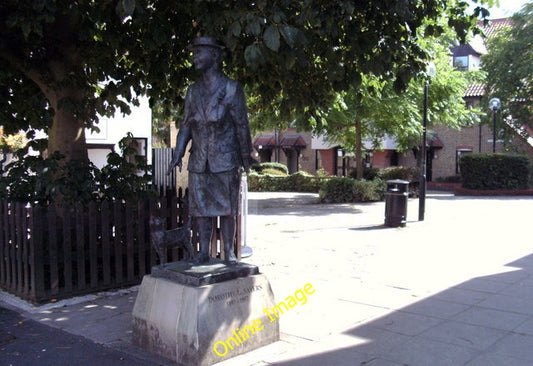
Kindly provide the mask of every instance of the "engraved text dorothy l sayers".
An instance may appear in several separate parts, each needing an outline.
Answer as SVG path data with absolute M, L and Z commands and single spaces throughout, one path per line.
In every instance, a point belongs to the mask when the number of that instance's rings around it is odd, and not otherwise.
M 242 329 L 237 328 L 231 333 L 234 334 L 224 341 L 217 341 L 213 346 L 213 350 L 218 356 L 223 357 L 227 355 L 229 351 L 242 344 L 245 342 L 258 332 L 264 329 L 261 319 L 256 319 L 251 324 L 243 326 Z M 314 289 L 312 284 L 308 283 L 301 288 L 296 290 L 294 294 L 285 298 L 285 300 L 278 303 L 271 308 L 264 308 L 263 311 L 268 317 L 271 323 L 277 320 L 282 315 L 289 310 L 299 304 L 304 306 L 308 301 L 308 296 L 314 294 L 316 290 Z

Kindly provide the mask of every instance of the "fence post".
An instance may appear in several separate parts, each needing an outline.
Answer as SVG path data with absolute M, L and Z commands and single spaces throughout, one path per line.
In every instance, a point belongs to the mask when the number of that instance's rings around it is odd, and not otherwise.
M 50 289 L 52 295 L 57 295 L 59 292 L 58 265 L 58 240 L 57 232 L 58 220 L 57 213 L 54 206 L 52 205 L 48 207 L 48 220 L 46 223 L 48 227 L 48 241 L 46 242 L 48 250 L 48 254 L 50 270 L 49 279 L 50 277 Z
M 97 219 L 100 213 L 96 207 L 96 202 L 92 201 L 88 203 L 88 216 L 89 246 L 88 244 L 89 252 L 90 280 L 90 288 L 98 288 L 98 256 L 97 235 L 98 231 L 97 224 L 98 220 Z
M 30 207 L 30 224 L 33 229 L 30 240 L 30 252 L 31 281 L 31 293 L 33 301 L 44 297 L 45 293 L 44 288 L 44 274 L 43 251 L 43 243 L 45 234 L 43 228 L 43 222 L 48 222 L 46 209 L 38 205 Z
M 7 202 L 3 200 L 0 200 L 0 222 L 2 229 L 0 232 L 0 260 L 1 258 L 0 267 L 0 284 L 5 285 L 7 284 L 7 258 L 8 248 L 7 231 L 8 227 L 7 222 Z

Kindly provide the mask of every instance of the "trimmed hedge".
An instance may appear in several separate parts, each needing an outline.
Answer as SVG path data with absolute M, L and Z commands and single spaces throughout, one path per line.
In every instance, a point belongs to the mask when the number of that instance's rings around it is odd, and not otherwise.
M 275 174 L 259 174 L 255 168 L 248 176 L 248 187 L 249 191 L 261 192 L 300 192 L 319 193 L 320 201 L 331 203 L 362 202 L 371 202 L 383 200 L 386 189 L 386 180 L 401 179 L 410 181 L 410 192 L 416 192 L 418 184 L 418 177 L 419 171 L 417 168 L 399 167 L 392 167 L 383 169 L 373 169 L 374 175 L 374 179 L 357 180 L 349 177 L 316 177 L 302 171 L 286 176 Z M 277 163 L 261 163 L 263 173 L 268 172 L 271 168 L 266 166 Z
M 357 180 L 347 177 L 342 177 L 340 178 L 333 178 L 325 182 L 319 193 L 319 198 L 321 202 L 328 203 L 341 203 L 364 202 L 383 201 L 386 185 L 382 180 L 378 179 L 369 181 L 363 180 Z
M 281 163 L 271 162 L 263 162 L 261 163 L 255 164 L 252 166 L 252 170 L 258 173 L 267 174 L 273 171 L 277 171 L 281 173 L 281 175 L 289 175 L 289 171 L 287 166 Z
M 497 154 L 470 154 L 464 155 L 460 158 L 459 163 L 462 179 L 462 187 L 467 189 L 490 190 L 519 190 L 528 188 L 531 174 L 531 163 L 528 158 L 524 156 L 510 155 L 495 153 Z
M 420 174 L 420 169 L 416 167 L 394 166 L 393 167 L 381 168 L 365 168 L 363 172 L 363 179 L 369 180 L 380 179 L 384 181 L 398 179 L 405 180 L 411 182 L 418 182 Z M 349 174 L 351 178 L 356 178 L 356 171 L 354 170 Z
M 312 177 L 307 173 L 301 172 L 297 172 L 291 175 L 284 176 L 276 175 L 262 175 L 252 172 L 248 175 L 248 187 L 249 191 L 262 192 L 299 192 L 318 193 L 324 181 L 331 178 Z

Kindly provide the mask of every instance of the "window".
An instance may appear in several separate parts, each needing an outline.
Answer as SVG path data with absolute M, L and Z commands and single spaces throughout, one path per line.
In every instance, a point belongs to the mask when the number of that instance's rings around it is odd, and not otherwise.
M 473 148 L 458 148 L 456 151 L 456 174 L 460 174 L 460 170 L 459 161 L 461 157 L 462 156 L 466 154 L 470 154 L 473 152 L 472 149 Z
M 463 71 L 467 71 L 469 68 L 469 61 L 468 56 L 458 56 L 453 58 L 453 66 L 458 70 Z

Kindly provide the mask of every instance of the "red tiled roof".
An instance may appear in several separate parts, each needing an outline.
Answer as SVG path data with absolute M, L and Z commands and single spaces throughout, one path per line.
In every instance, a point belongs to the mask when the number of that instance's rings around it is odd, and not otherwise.
M 485 92 L 485 85 L 481 84 L 471 84 L 465 92 L 464 97 L 480 97 L 484 96 Z
M 253 143 L 254 148 L 259 149 L 259 148 L 266 149 L 272 148 L 276 146 L 275 139 L 273 135 L 264 135 L 256 138 Z
M 512 18 L 502 18 L 490 20 L 487 25 L 483 25 L 483 21 L 479 23 L 484 33 L 484 40 L 480 37 L 474 37 L 473 41 L 471 42 L 471 46 L 476 50 L 485 48 L 485 39 L 493 36 L 499 30 L 504 27 L 511 27 L 512 23 Z M 481 97 L 485 95 L 485 85 L 481 84 L 471 84 L 465 92 L 464 97 Z M 477 51 L 482 54 L 487 52 Z
M 487 25 L 483 25 L 482 21 L 480 24 L 484 32 L 486 38 L 489 38 L 495 34 L 495 32 L 502 28 L 506 26 L 509 27 L 513 24 L 511 18 L 499 18 L 501 19 L 496 19 L 490 20 L 488 24 Z
M 284 148 L 305 148 L 306 144 L 302 137 L 299 135 L 284 135 L 280 141 L 280 145 Z
M 286 149 L 297 148 L 305 148 L 307 145 L 305 141 L 300 134 L 287 134 L 282 136 L 279 142 L 279 147 Z M 276 147 L 275 135 L 263 135 L 256 138 L 253 142 L 254 148 L 259 149 L 271 149 Z

